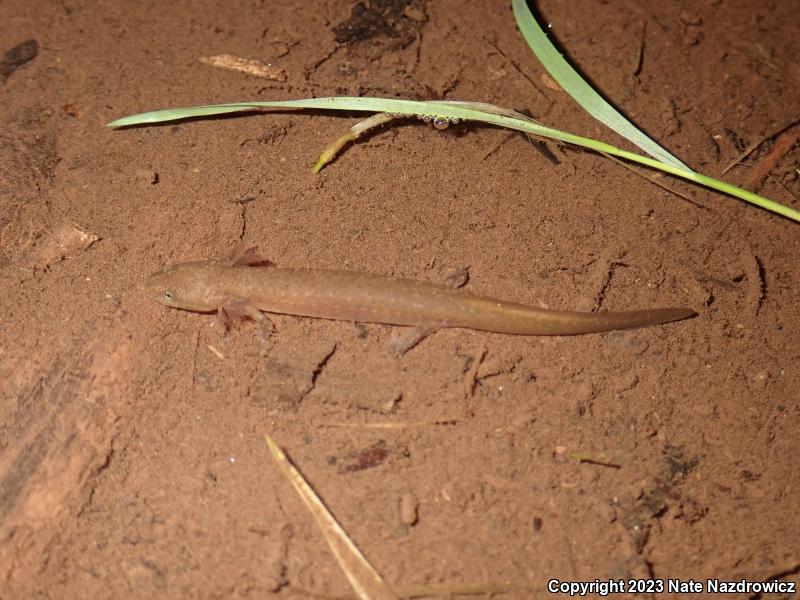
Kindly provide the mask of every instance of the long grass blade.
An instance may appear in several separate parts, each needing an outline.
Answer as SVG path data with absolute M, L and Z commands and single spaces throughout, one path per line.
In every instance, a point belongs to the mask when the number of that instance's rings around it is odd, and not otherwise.
M 567 61 L 549 39 L 532 14 L 525 0 L 512 0 L 512 8 L 517 24 L 525 39 L 535 55 L 555 80 L 577 103 L 594 117 L 653 157 L 673 167 L 690 171 L 688 167 L 640 130 L 613 107 L 593 88 L 589 85 Z
M 364 97 L 330 97 L 294 100 L 234 103 L 171 109 L 142 113 L 122 118 L 109 123 L 108 127 L 122 127 L 167 122 L 181 119 L 205 117 L 237 112 L 251 112 L 266 109 L 315 109 L 433 115 L 455 119 L 476 121 L 525 132 L 540 137 L 550 138 L 599 152 L 609 154 L 671 174 L 740 199 L 800 223 L 800 211 L 722 181 L 679 167 L 671 166 L 660 161 L 617 148 L 609 144 L 547 127 L 513 111 L 481 103 L 434 101 L 418 101 Z

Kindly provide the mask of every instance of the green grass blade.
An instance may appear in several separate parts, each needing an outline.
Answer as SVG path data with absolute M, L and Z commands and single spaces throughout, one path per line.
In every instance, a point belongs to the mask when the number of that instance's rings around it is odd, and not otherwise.
M 165 122 L 190 118 L 196 118 L 214 116 L 229 113 L 257 110 L 257 107 L 241 104 L 224 104 L 222 105 L 209 105 L 186 108 L 169 109 L 147 112 L 121 118 L 108 123 L 107 127 L 116 128 Z
M 526 0 L 512 0 L 512 8 L 517 24 L 525 39 L 535 55 L 555 80 L 577 103 L 594 117 L 653 157 L 673 167 L 689 170 L 688 167 L 640 130 L 614 108 L 591 87 L 563 57 L 538 24 L 528 7 Z
M 421 114 L 476 121 L 525 132 L 536 136 L 554 139 L 638 163 L 688 180 L 738 198 L 796 221 L 800 222 L 800 212 L 784 205 L 724 182 L 700 174 L 685 168 L 671 166 L 660 161 L 617 148 L 609 144 L 547 127 L 507 109 L 481 103 L 437 101 L 417 101 L 363 97 L 333 97 L 269 102 L 251 102 L 211 105 L 149 112 L 122 118 L 109 123 L 110 128 L 157 123 L 222 114 L 267 109 L 313 109 Z

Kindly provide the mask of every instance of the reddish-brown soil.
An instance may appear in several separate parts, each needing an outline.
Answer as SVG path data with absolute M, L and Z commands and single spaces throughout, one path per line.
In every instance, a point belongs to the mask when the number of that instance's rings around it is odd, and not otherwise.
M 527 110 L 547 124 L 628 147 L 551 85 L 517 30 L 507 2 L 374 2 L 353 18 L 354 0 L 300 2 L 0 1 L 0 54 L 35 38 L 39 53 L 23 65 L 4 64 L 0 108 L 0 597 L 7 598 L 332 597 L 352 593 L 318 529 L 266 449 L 265 432 L 283 446 L 366 556 L 392 587 L 511 582 L 510 598 L 546 595 L 546 581 L 640 577 L 798 580 L 800 567 L 800 380 L 799 225 L 727 197 L 669 180 L 697 202 L 681 200 L 603 157 L 549 144 L 560 164 L 552 164 L 522 137 L 471 124 L 439 132 L 416 121 L 382 130 L 349 148 L 317 176 L 309 169 L 324 146 L 356 121 L 359 115 L 293 112 L 214 119 L 116 131 L 103 127 L 114 118 L 151 109 L 219 102 L 350 95 L 464 99 Z M 800 13 L 792 2 L 743 0 L 657 3 L 546 0 L 538 8 L 573 61 L 640 126 L 693 167 L 715 177 L 749 145 L 799 120 Z M 440 281 L 454 268 L 469 267 L 471 291 L 553 308 L 606 309 L 691 305 L 700 315 L 690 321 L 626 332 L 569 337 L 518 337 L 461 330 L 440 331 L 397 360 L 386 347 L 399 328 L 277 316 L 268 342 L 250 324 L 224 338 L 213 317 L 163 308 L 144 298 L 139 287 L 149 273 L 175 261 L 221 256 L 242 239 L 281 265 L 354 269 Z M 797 144 L 768 173 L 760 192 L 800 209 Z M 262 79 L 205 65 L 197 58 L 220 53 L 255 59 L 285 70 L 285 82 Z M 744 183 L 774 145 L 772 138 L 724 177 Z

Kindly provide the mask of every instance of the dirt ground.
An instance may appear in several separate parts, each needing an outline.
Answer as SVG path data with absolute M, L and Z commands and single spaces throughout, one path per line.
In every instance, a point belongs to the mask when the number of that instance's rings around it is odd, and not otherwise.
M 3 62 L 0 108 L 0 598 L 342 597 L 352 593 L 317 526 L 266 450 L 268 432 L 288 453 L 374 567 L 399 591 L 415 586 L 509 586 L 505 598 L 546 597 L 546 581 L 636 578 L 800 579 L 800 329 L 798 224 L 709 191 L 661 178 L 696 200 L 685 201 L 601 156 L 549 144 L 557 165 L 517 134 L 467 123 L 441 132 L 415 121 L 382 130 L 350 147 L 317 176 L 310 169 L 323 147 L 359 119 L 358 115 L 291 111 L 114 131 L 103 126 L 112 119 L 147 110 L 218 102 L 351 95 L 483 101 L 529 111 L 545 124 L 631 148 L 588 116 L 547 78 L 517 30 L 507 2 L 324 0 L 305 7 L 293 0 L 161 2 L 0 0 L 0 54 L 34 39 Z M 651 3 L 640 0 L 544 0 L 537 8 L 575 64 L 643 129 L 695 169 L 716 176 L 748 146 L 769 138 L 724 178 L 742 185 L 774 147 L 774 134 L 800 120 L 800 13 L 791 2 L 743 0 Z M 145 299 L 140 286 L 148 274 L 173 262 L 222 256 L 243 240 L 282 266 L 355 269 L 435 281 L 467 266 L 471 291 L 540 306 L 586 310 L 689 306 L 700 316 L 679 323 L 630 331 L 569 337 L 520 337 L 455 329 L 438 332 L 398 360 L 387 348 L 401 328 L 274 315 L 267 342 L 251 323 L 223 338 L 213 316 L 168 309 Z M 760 193 L 800 209 L 800 149 L 796 143 L 767 175 Z M 219 69 L 197 60 L 220 53 L 258 60 L 280 69 L 272 80 Z

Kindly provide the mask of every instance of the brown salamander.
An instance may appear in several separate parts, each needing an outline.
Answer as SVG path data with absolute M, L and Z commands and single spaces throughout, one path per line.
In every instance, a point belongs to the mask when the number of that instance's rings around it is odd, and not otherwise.
M 203 261 L 178 264 L 152 275 L 144 285 L 145 292 L 152 300 L 170 307 L 199 312 L 217 312 L 225 329 L 233 322 L 247 318 L 264 323 L 264 317 L 261 311 L 309 317 L 410 326 L 429 332 L 441 327 L 460 327 L 499 333 L 529 335 L 573 335 L 625 329 L 666 323 L 696 316 L 695 311 L 687 308 L 664 308 L 619 312 L 580 312 L 543 309 L 481 296 L 431 283 L 353 271 L 277 268 L 258 256 L 251 248 L 226 261 Z

